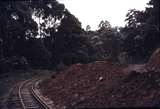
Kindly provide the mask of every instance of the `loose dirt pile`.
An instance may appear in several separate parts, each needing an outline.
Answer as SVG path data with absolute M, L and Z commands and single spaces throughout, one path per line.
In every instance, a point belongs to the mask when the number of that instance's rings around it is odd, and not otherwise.
M 70 68 L 59 74 L 54 78 L 49 79 L 40 84 L 40 86 L 44 96 L 49 97 L 54 103 L 57 107 L 68 108 L 68 109 L 73 108 L 95 108 L 118 107 L 160 107 L 160 74 L 159 70 L 149 70 L 151 66 L 155 68 L 159 69 L 159 65 L 157 60 L 160 60 L 159 53 L 151 57 L 150 61 L 145 66 L 141 65 L 146 69 L 141 72 L 141 70 L 136 71 L 128 70 L 123 69 L 130 69 L 132 65 L 129 66 L 130 68 L 114 64 L 110 62 L 105 61 L 101 61 L 93 63 L 87 64 L 77 64 L 70 67 Z M 156 57 L 156 61 L 154 60 Z M 133 68 L 136 69 L 138 68 Z
M 113 65 L 112 63 L 106 62 L 97 62 L 95 63 L 87 64 L 83 65 L 81 64 L 77 64 L 72 66 L 67 70 L 56 76 L 56 77 L 57 78 L 44 81 L 42 85 L 42 90 L 43 94 L 47 96 L 53 100 L 56 105 L 66 106 L 67 107 L 72 108 L 76 106 L 79 107 L 106 107 L 106 101 L 110 98 L 107 98 L 107 94 L 110 88 L 112 87 L 116 87 L 118 82 L 117 81 L 121 79 L 123 74 L 122 73 L 122 67 L 120 66 Z
M 147 69 L 151 71 L 151 70 L 154 71 L 160 72 L 160 48 L 158 48 L 152 55 L 149 60 L 149 61 L 146 65 Z

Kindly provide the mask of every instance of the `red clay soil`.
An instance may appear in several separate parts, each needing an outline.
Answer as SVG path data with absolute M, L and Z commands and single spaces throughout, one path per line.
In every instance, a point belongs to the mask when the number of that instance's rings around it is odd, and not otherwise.
M 157 70 L 150 70 L 143 72 L 138 72 L 142 70 L 137 71 L 127 70 L 128 72 L 124 71 L 124 69 L 131 69 L 129 68 L 124 68 L 124 66 L 116 65 L 110 62 L 104 61 L 100 61 L 95 63 L 85 64 L 80 64 L 72 65 L 71 67 L 57 75 L 55 78 L 51 78 L 41 83 L 40 85 L 43 95 L 51 99 L 58 108 L 56 109 L 63 109 L 64 107 L 68 109 L 73 108 L 97 108 L 118 107 L 160 107 L 160 72 Z M 145 67 L 142 68 L 149 69 L 150 65 L 148 64 L 152 63 L 153 67 L 155 63 L 157 68 L 159 68 L 160 64 L 156 64 L 158 62 L 153 59 L 153 63 L 151 60 L 147 63 Z M 156 56 L 156 60 L 159 60 L 160 58 Z

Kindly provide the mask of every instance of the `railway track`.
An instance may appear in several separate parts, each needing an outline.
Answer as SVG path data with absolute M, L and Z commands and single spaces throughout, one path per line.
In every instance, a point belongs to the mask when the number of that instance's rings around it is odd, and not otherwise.
M 3 109 L 49 109 L 49 107 L 45 104 L 43 100 L 42 101 L 38 95 L 36 95 L 34 88 L 34 84 L 36 83 L 37 79 L 29 79 L 31 80 L 27 80 L 15 86 L 13 91 L 11 92 L 9 97 L 8 98 L 6 105 L 7 106 Z

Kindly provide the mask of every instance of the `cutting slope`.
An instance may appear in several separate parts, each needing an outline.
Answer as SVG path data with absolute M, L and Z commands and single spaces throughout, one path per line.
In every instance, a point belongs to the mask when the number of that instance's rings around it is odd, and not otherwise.
M 71 66 L 71 67 L 57 75 L 57 77 L 46 80 L 41 84 L 41 88 L 43 95 L 51 99 L 58 107 L 77 108 L 93 108 L 116 107 L 155 107 L 160 106 L 160 71 L 159 73 L 160 52 L 155 51 L 151 57 L 148 63 L 143 65 L 130 65 L 126 67 L 114 64 L 110 62 L 104 61 L 98 61 L 94 63 L 86 64 L 76 64 Z M 155 70 L 151 70 L 152 67 Z M 133 69 L 132 71 L 132 67 L 134 67 Z M 123 70 L 128 69 L 130 70 Z

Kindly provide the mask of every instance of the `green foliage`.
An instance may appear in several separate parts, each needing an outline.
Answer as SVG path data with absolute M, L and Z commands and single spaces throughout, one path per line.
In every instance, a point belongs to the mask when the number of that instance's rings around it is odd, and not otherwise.
M 41 0 L 35 1 L 31 0 L 29 1 L 12 1 L 0 2 L 0 26 L 0 59 L 6 59 L 15 56 L 19 58 L 24 56 L 28 62 L 32 67 L 39 68 L 47 68 L 59 65 L 61 63 L 66 65 L 70 65 L 76 63 L 87 63 L 92 61 L 109 59 L 117 62 L 120 54 L 126 54 L 138 61 L 147 59 L 150 55 L 160 44 L 160 38 L 159 11 L 159 7 L 160 3 L 159 0 L 150 0 L 147 6 L 145 11 L 140 11 L 133 9 L 129 10 L 128 14 L 126 15 L 126 19 L 127 25 L 123 28 L 113 28 L 108 21 L 101 21 L 96 31 L 91 31 L 89 24 L 86 28 L 86 31 L 82 29 L 80 21 L 72 14 L 67 10 L 63 4 L 61 4 L 55 0 Z M 37 23 L 34 18 L 39 20 Z M 36 37 L 40 35 L 40 38 Z
M 2 38 L 3 42 L 3 48 L 6 49 L 2 51 L 4 51 L 4 56 L 12 56 L 14 53 L 14 45 L 16 40 L 19 39 L 24 39 L 30 36 L 28 36 L 29 33 L 31 37 L 32 36 L 37 34 L 37 25 L 33 20 L 31 17 L 31 12 L 28 8 L 28 2 L 22 1 L 12 2 L 14 1 L 9 1 L 5 2 L 0 2 L 0 20 L 1 20 L 0 25 L 4 25 L 0 27 L 0 38 Z M 28 34 L 25 33 L 28 31 Z
M 52 22 L 53 25 L 54 25 L 57 20 L 61 20 L 64 14 L 64 9 L 65 9 L 64 5 L 59 3 L 55 0 L 49 0 L 45 1 L 41 0 L 35 1 L 30 0 L 32 1 L 12 1 L 0 2 L 0 21 L 1 19 L 0 25 L 4 25 L 0 27 L 0 35 L 1 43 L 0 47 L 1 49 L 0 54 L 1 52 L 1 56 L 0 58 L 4 57 L 4 58 L 8 57 L 17 56 L 24 56 L 28 59 L 29 65 L 30 63 L 32 67 L 45 67 L 45 68 L 51 65 L 52 61 L 51 60 L 52 55 L 49 50 L 53 50 L 52 48 L 53 41 L 53 37 L 52 37 L 55 32 L 56 28 L 51 25 L 50 28 L 46 28 L 48 24 L 48 22 Z M 38 26 L 37 22 L 34 21 L 33 16 L 33 15 L 37 15 L 35 16 L 41 18 L 46 21 L 41 26 L 40 28 L 43 28 L 42 33 L 46 35 L 45 33 L 49 34 L 51 36 L 46 38 L 52 41 L 47 41 L 51 43 L 50 44 L 46 44 L 46 39 L 43 43 L 43 40 L 41 39 L 36 38 L 39 32 L 38 31 L 39 26 Z
M 44 39 L 38 39 L 32 38 L 28 40 L 27 39 L 25 50 L 26 53 L 24 55 L 28 60 L 31 65 L 32 66 L 38 68 L 47 68 L 51 67 L 51 62 L 52 64 L 51 60 L 52 56 L 50 52 L 48 51 L 44 45 L 43 40 Z
M 98 27 L 98 31 L 103 31 L 109 29 L 107 30 L 111 29 L 111 27 L 110 23 L 106 20 L 104 21 L 102 20 L 99 25 Z
M 76 63 L 80 63 L 80 62 L 84 63 L 89 62 L 88 56 L 89 54 L 89 49 L 90 51 L 89 47 L 90 45 L 86 37 L 83 36 L 78 34 L 71 34 L 67 36 L 63 34 L 59 33 L 55 38 L 54 49 L 54 60 L 58 61 L 56 62 L 58 63 L 62 62 L 68 65 Z
M 127 51 L 128 55 L 135 59 L 136 60 L 140 61 L 147 60 L 155 49 L 159 46 L 160 46 L 160 31 L 159 21 L 160 17 L 159 7 L 160 3 L 159 0 L 151 0 L 148 4 L 148 6 L 145 11 L 139 11 L 134 9 L 129 11 L 126 19 L 127 23 L 126 27 L 121 30 L 121 34 L 122 32 L 126 37 L 126 39 L 124 41 L 124 51 Z
M 121 35 L 118 31 L 117 28 L 112 28 L 109 22 L 107 21 L 101 21 L 98 27 L 98 30 L 96 31 L 90 32 L 92 31 L 85 33 L 88 35 L 90 43 L 91 43 L 93 48 L 95 49 L 91 51 L 93 55 L 91 56 L 93 60 L 106 60 L 106 59 L 114 61 L 118 61 L 118 56 L 121 50 L 122 42 Z
M 86 27 L 86 31 L 90 31 L 91 29 L 90 25 L 87 25 Z
M 21 57 L 20 55 L 20 57 L 15 56 L 8 58 L 4 58 L 0 59 L 0 71 L 1 73 L 5 73 L 13 70 L 17 70 L 21 69 L 26 70 L 28 68 L 29 68 L 28 62 L 26 58 L 25 57 Z
M 67 10 L 65 10 L 64 18 L 61 20 L 61 24 L 58 28 L 58 32 L 60 32 L 66 35 L 73 34 L 78 34 L 82 33 L 81 23 L 80 23 L 78 19 Z

